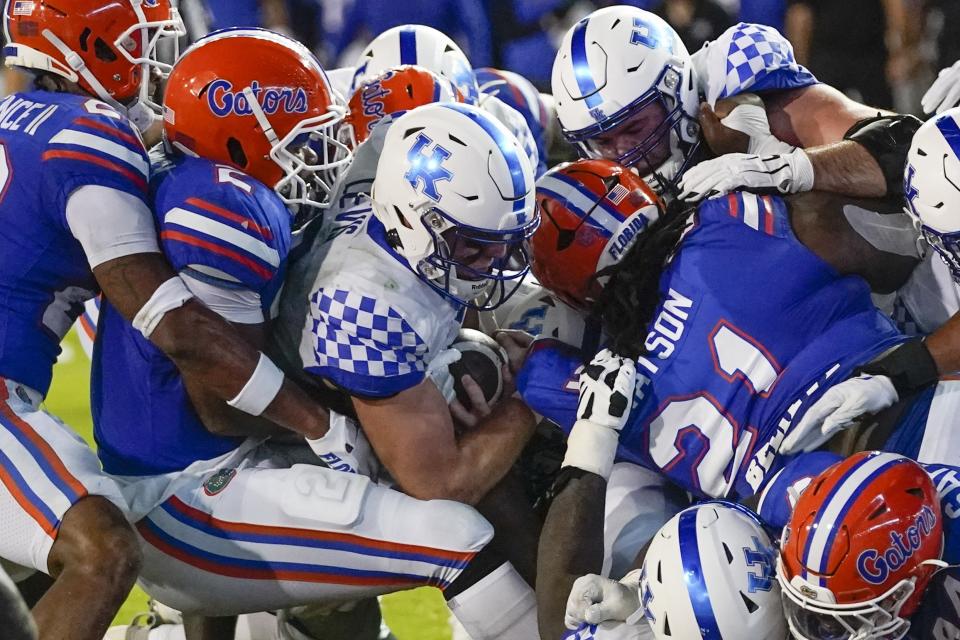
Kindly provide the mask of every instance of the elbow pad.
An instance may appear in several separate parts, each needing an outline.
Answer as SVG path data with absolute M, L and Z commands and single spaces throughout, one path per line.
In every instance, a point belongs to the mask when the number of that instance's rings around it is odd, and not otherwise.
M 884 176 L 887 188 L 887 195 L 903 195 L 903 176 L 907 161 L 907 155 L 913 135 L 923 123 L 919 119 L 911 115 L 886 115 L 862 119 L 855 123 L 844 135 L 844 139 L 855 141 L 865 148 L 876 160 Z

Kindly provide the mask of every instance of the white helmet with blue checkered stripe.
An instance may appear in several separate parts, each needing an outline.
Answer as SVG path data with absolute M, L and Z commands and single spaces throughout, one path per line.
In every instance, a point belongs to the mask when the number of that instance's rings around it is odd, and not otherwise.
M 474 106 L 458 103 L 433 103 L 413 109 L 392 122 L 385 138 L 371 194 L 375 216 L 383 223 L 391 246 L 427 284 L 458 304 L 483 309 L 496 308 L 517 290 L 530 265 L 527 241 L 538 226 L 533 169 L 517 138 L 493 116 Z
M 363 83 L 376 77 L 389 69 L 404 65 L 415 65 L 423 67 L 448 79 L 455 85 L 468 103 L 477 104 L 479 96 L 479 91 L 472 67 L 463 51 L 451 38 L 436 29 L 423 25 L 409 24 L 395 27 L 383 32 L 371 41 L 359 56 L 350 88 L 350 95 Z
M 595 11 L 574 25 L 564 36 L 553 66 L 552 87 L 557 113 L 564 135 L 587 157 L 602 157 L 637 169 L 640 174 L 657 178 L 647 182 L 661 189 L 681 175 L 699 140 L 697 117 L 699 101 L 690 55 L 674 30 L 658 16 L 631 6 L 614 6 Z M 601 149 L 596 146 L 596 138 L 627 125 L 645 112 L 654 121 L 649 134 L 627 148 Z
M 960 282 L 960 108 L 953 108 L 925 122 L 914 134 L 909 151 L 904 183 L 905 195 L 908 204 L 907 211 L 913 216 L 925 239 L 938 253 L 949 267 L 955 281 Z
M 654 537 L 645 557 L 640 583 L 640 595 L 645 617 L 651 625 L 657 640 L 741 640 L 745 638 L 780 640 L 787 638 L 787 629 L 780 598 L 780 589 L 775 576 L 776 550 L 754 514 L 745 508 L 732 503 L 717 501 L 699 504 L 677 514 Z

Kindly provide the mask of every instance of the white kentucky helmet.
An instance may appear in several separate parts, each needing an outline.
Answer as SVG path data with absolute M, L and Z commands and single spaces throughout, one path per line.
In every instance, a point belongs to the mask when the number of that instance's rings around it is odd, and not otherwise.
M 584 157 L 605 158 L 636 169 L 653 186 L 662 192 L 682 174 L 699 142 L 699 127 L 697 120 L 699 101 L 690 55 L 675 31 L 661 17 L 634 7 L 620 5 L 597 10 L 576 23 L 565 35 L 554 62 L 551 83 L 557 114 L 564 136 L 579 149 Z M 633 145 L 615 150 L 598 148 L 596 137 L 635 120 L 643 112 L 659 123 Z
M 783 640 L 787 637 L 787 627 L 780 599 L 780 588 L 775 575 L 776 549 L 754 514 L 745 508 L 729 502 L 715 501 L 693 506 L 677 514 L 653 537 L 644 561 L 640 583 L 640 594 L 643 610 L 657 640 L 742 640 L 748 638 Z
M 533 168 L 516 138 L 498 120 L 478 107 L 459 103 L 434 103 L 412 109 L 393 122 L 386 135 L 371 193 L 374 214 L 384 226 L 389 244 L 425 282 L 455 303 L 483 310 L 496 308 L 516 291 L 529 269 L 528 241 L 540 222 L 536 208 Z
M 955 281 L 960 282 L 960 108 L 953 108 L 925 122 L 914 134 L 908 154 L 904 183 L 904 191 L 908 213 L 912 215 L 926 241 L 934 248 L 948 266 Z
M 415 65 L 423 67 L 448 79 L 454 84 L 469 104 L 478 104 L 479 91 L 472 67 L 466 56 L 457 44 L 442 32 L 424 25 L 409 24 L 395 27 L 383 32 L 371 41 L 359 56 L 350 89 L 351 94 L 362 84 L 389 69 L 404 65 Z

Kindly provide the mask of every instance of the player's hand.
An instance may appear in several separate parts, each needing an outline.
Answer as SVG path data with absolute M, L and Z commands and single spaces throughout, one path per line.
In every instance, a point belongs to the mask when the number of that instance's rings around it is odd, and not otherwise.
M 814 171 L 808 156 L 801 148 L 788 153 L 770 155 L 730 154 L 702 162 L 685 172 L 679 184 L 681 200 L 695 201 L 724 194 L 743 187 L 758 189 L 767 188 L 776 189 L 782 193 L 795 193 L 812 189 L 814 182 Z
M 587 421 L 619 432 L 627 421 L 633 400 L 635 380 L 635 361 L 616 355 L 609 349 L 604 349 L 595 356 L 589 365 L 582 370 L 579 377 L 579 398 L 577 414 L 579 420 Z
M 523 331 L 515 330 L 502 330 L 494 332 L 493 337 L 497 342 L 507 353 L 509 366 L 511 373 L 515 373 L 519 371 L 523 364 L 530 347 L 534 340 L 533 336 Z
M 576 421 L 567 439 L 567 449 L 562 465 L 574 467 L 590 472 L 605 478 L 609 478 L 619 441 L 620 432 L 628 420 L 634 395 L 636 371 L 634 360 L 613 354 L 611 350 L 605 349 L 594 357 L 590 364 L 584 367 L 579 377 L 579 397 Z
M 465 375 L 460 378 L 462 386 L 468 397 L 470 406 L 466 407 L 459 399 L 455 398 L 449 405 L 451 415 L 460 427 L 469 429 L 474 427 L 483 419 L 490 414 L 492 409 L 485 399 L 483 390 L 477 382 L 469 375 Z
M 781 141 L 771 133 L 767 116 L 762 100 L 755 96 L 741 95 L 735 97 L 742 100 L 730 109 L 725 109 L 728 105 L 719 100 L 715 111 L 707 102 L 701 103 L 699 115 L 699 119 L 704 139 L 715 155 L 720 156 L 733 153 L 743 153 L 765 155 L 792 152 L 795 147 Z
M 957 105 L 960 101 L 960 60 L 940 71 L 937 78 L 921 99 L 921 104 L 924 112 L 929 114 L 940 113 Z
M 889 407 L 899 400 L 898 394 L 890 378 L 880 375 L 875 376 L 864 374 L 847 380 L 827 390 L 819 400 L 805 413 L 799 424 L 790 431 L 780 447 L 780 453 L 789 454 L 811 451 L 819 447 L 838 432 L 850 427 L 861 415 L 878 412 Z
M 567 629 L 577 629 L 582 623 L 599 624 L 605 621 L 625 621 L 640 608 L 639 592 L 636 586 L 624 584 L 598 575 L 591 574 L 578 578 L 573 585 L 567 603 L 564 622 Z

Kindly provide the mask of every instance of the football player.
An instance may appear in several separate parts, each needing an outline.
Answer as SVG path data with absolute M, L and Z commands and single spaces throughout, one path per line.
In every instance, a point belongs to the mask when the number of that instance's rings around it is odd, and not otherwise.
M 905 457 L 889 453 L 863 452 L 829 466 L 801 490 L 782 534 L 777 576 L 782 588 L 785 611 L 793 636 L 806 640 L 841 637 L 862 639 L 881 638 L 897 640 L 906 636 L 933 574 L 948 562 L 956 562 L 956 469 L 937 465 L 925 467 Z M 915 637 L 932 638 L 947 637 L 945 628 L 914 629 Z M 956 618 L 944 609 L 941 624 Z M 798 467 L 804 456 L 794 463 Z
M 79 314 L 84 300 L 99 290 L 126 319 L 173 359 L 185 378 L 250 415 L 264 414 L 282 425 L 319 437 L 326 431 L 326 416 L 321 406 L 293 387 L 270 361 L 246 343 L 227 322 L 198 302 L 159 252 L 153 218 L 147 203 L 149 164 L 141 138 L 129 117 L 143 113 L 144 82 L 159 68 L 152 55 L 160 36 L 179 34 L 183 28 L 168 2 L 68 0 L 54 4 L 6 1 L 6 64 L 31 74 L 33 90 L 8 96 L 0 104 L 0 181 L 0 271 L 5 275 L 0 286 L 0 441 L 0 517 L 8 531 L 0 540 L 0 557 L 49 574 L 56 580 L 34 609 L 41 638 L 100 638 L 135 579 L 141 561 L 136 536 L 123 517 L 128 507 L 117 485 L 103 474 L 95 455 L 74 433 L 41 408 L 62 338 Z M 116 398 L 123 394 L 121 387 L 109 390 Z M 147 126 L 154 118 L 136 118 Z
M 661 192 L 677 190 L 683 198 L 696 199 L 740 186 L 774 188 L 790 193 L 814 188 L 853 195 L 877 197 L 900 191 L 903 150 L 890 156 L 889 149 L 897 139 L 902 147 L 920 124 L 915 118 L 886 114 L 852 101 L 826 85 L 818 84 L 814 76 L 795 61 L 790 43 L 773 28 L 740 22 L 690 57 L 675 31 L 659 17 L 634 7 L 617 6 L 596 10 L 573 26 L 563 39 L 553 67 L 552 90 L 564 135 L 579 147 L 584 157 L 611 159 L 634 168 Z M 699 117 L 707 133 L 722 125 L 750 135 L 749 154 L 730 155 L 686 171 L 703 158 Z M 720 122 L 711 109 L 718 100 L 747 92 L 762 94 L 766 107 L 741 105 Z
M 558 482 L 573 487 L 571 494 L 591 494 L 590 500 L 566 502 L 564 490 L 555 499 L 541 542 L 541 559 L 562 573 L 566 555 L 556 552 L 572 543 L 579 549 L 589 537 L 569 514 L 580 503 L 598 501 L 614 459 L 652 468 L 699 497 L 745 497 L 757 492 L 780 463 L 777 450 L 789 428 L 832 382 L 860 363 L 865 352 L 877 353 L 906 339 L 872 304 L 869 287 L 893 291 L 905 280 L 916 261 L 880 251 L 860 237 L 839 211 L 848 201 L 818 192 L 794 196 L 788 201 L 742 192 L 709 200 L 692 210 L 664 216 L 644 229 L 603 288 L 602 318 L 613 348 L 636 358 L 638 372 L 633 411 L 618 416 L 617 429 L 573 428 L 568 439 L 567 459 Z M 583 413 L 608 411 L 603 402 L 574 411 L 569 381 L 576 377 L 580 359 L 542 358 L 535 348 L 519 377 L 521 390 L 537 411 L 542 405 L 562 425 L 590 425 Z M 576 217 L 593 219 L 582 238 L 597 230 L 595 210 L 602 208 L 604 191 L 597 195 L 587 186 L 567 206 Z M 559 393 L 553 393 L 553 407 L 544 406 L 525 388 L 524 379 L 554 381 L 554 389 L 568 389 L 567 412 L 557 412 Z M 540 611 L 549 621 L 564 598 L 562 580 L 544 580 Z M 554 248 L 554 265 L 563 260 L 563 248 Z M 607 245 L 607 237 L 599 234 L 595 242 Z M 581 397 L 587 382 L 581 372 Z M 576 185 L 575 173 L 563 177 Z M 597 206 L 583 210 L 584 201 Z
M 854 426 L 861 415 L 881 411 L 902 399 L 911 399 L 910 409 L 901 419 L 885 448 L 928 462 L 951 462 L 959 445 L 952 420 L 958 396 L 954 383 L 948 379 L 933 387 L 941 374 L 945 376 L 960 370 L 960 351 L 956 334 L 960 328 L 960 319 L 955 304 L 960 273 L 956 236 L 960 230 L 960 202 L 952 175 L 960 169 L 960 109 L 951 109 L 931 119 L 918 130 L 911 143 L 904 178 L 907 207 L 923 237 L 923 241 L 945 264 L 953 282 L 937 276 L 943 265 L 932 264 L 924 277 L 911 280 L 912 288 L 904 297 L 907 309 L 920 327 L 932 331 L 927 337 L 917 336 L 900 347 L 859 368 L 857 375 L 833 388 L 808 414 L 784 443 L 784 452 L 812 451 L 839 431 Z M 921 396 L 914 401 L 910 396 L 921 391 Z
M 492 535 L 488 524 L 467 505 L 421 501 L 373 483 L 366 477 L 327 469 L 302 441 L 287 444 L 261 441 L 281 431 L 269 424 L 248 419 L 178 374 L 174 363 L 146 341 L 107 303 L 100 318 L 93 378 L 95 432 L 105 470 L 117 477 L 129 499 L 145 556 L 140 581 L 147 592 L 190 617 L 222 617 L 320 602 L 351 600 L 421 585 L 449 586 L 460 576 Z M 344 118 L 346 108 L 333 97 L 322 68 L 303 45 L 265 30 L 232 29 L 211 34 L 195 43 L 173 67 L 164 98 L 166 140 L 173 155 L 159 166 L 152 187 L 162 250 L 194 293 L 256 345 L 262 346 L 286 269 L 294 211 L 304 206 L 324 206 L 330 195 L 316 177 L 336 171 L 348 157 L 334 129 Z M 317 148 L 331 150 L 328 158 L 315 158 L 306 150 Z M 204 629 L 212 634 L 225 620 L 207 620 Z M 123 386 L 124 398 L 113 398 L 108 391 Z
M 775 578 L 776 550 L 757 515 L 740 505 L 722 501 L 709 501 L 683 510 L 657 532 L 642 559 L 642 567 L 633 571 L 618 582 L 596 575 L 582 576 L 574 585 L 567 602 L 565 625 L 576 632 L 565 637 L 589 640 L 641 638 L 698 640 L 702 639 L 735 640 L 745 637 L 784 640 L 787 636 L 787 625 L 780 600 L 780 589 Z
M 448 402 L 430 375 L 448 363 L 448 354 L 467 308 L 494 308 L 509 298 L 527 271 L 526 243 L 538 223 L 531 166 L 515 137 L 490 115 L 471 105 L 447 102 L 424 105 L 377 126 L 359 150 L 347 181 L 374 159 L 376 170 L 368 196 L 345 194 L 328 227 L 293 265 L 283 293 L 278 341 L 282 351 L 322 388 L 338 390 L 338 411 L 354 417 L 376 460 L 401 490 L 418 498 L 478 504 L 510 469 L 534 429 L 536 419 L 520 400 L 510 397 L 495 405 L 489 415 L 457 432 Z M 446 592 L 452 610 L 473 638 L 523 638 L 536 636 L 533 592 L 508 562 L 456 595 Z

